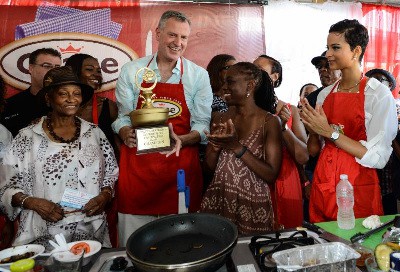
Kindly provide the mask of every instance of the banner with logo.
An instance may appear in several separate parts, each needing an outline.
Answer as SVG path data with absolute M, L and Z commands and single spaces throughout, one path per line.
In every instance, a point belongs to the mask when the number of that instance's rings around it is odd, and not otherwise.
M 0 30 L 0 73 L 7 84 L 7 96 L 11 96 L 20 90 L 26 89 L 30 83 L 30 76 L 28 70 L 28 59 L 30 52 L 42 47 L 51 47 L 61 51 L 63 62 L 74 53 L 84 53 L 96 57 L 101 65 L 104 85 L 102 89 L 103 95 L 113 98 L 113 91 L 122 65 L 131 60 L 153 53 L 157 50 L 157 42 L 155 38 L 155 31 L 161 14 L 168 9 L 183 11 L 192 20 L 191 34 L 189 38 L 189 43 L 184 56 L 205 68 L 214 55 L 224 53 L 233 55 L 240 61 L 252 61 L 265 50 L 261 6 L 253 5 L 193 4 L 165 4 L 153 5 L 147 4 L 118 7 L 88 7 L 82 0 L 82 7 L 74 1 L 74 6 L 66 6 L 62 4 L 58 4 L 36 1 L 35 6 L 16 6 L 4 4 L 0 6 L 0 16 L 3 22 L 3 26 Z

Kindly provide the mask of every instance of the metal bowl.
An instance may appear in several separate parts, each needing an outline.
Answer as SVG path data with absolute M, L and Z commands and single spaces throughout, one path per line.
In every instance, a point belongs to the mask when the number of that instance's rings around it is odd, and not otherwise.
M 163 124 L 165 123 L 169 116 L 168 117 L 169 110 L 166 108 L 151 108 L 149 109 L 141 109 L 135 110 L 129 113 L 130 118 L 131 120 L 132 126 L 136 127 L 147 126 Z

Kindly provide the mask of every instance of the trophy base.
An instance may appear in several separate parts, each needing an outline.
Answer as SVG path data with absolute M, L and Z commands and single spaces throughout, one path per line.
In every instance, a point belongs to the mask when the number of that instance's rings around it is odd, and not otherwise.
M 169 129 L 168 125 L 157 125 L 159 126 L 147 127 L 141 127 L 135 128 L 137 150 L 136 154 L 143 154 L 152 153 L 170 150 L 171 148 L 171 143 Z

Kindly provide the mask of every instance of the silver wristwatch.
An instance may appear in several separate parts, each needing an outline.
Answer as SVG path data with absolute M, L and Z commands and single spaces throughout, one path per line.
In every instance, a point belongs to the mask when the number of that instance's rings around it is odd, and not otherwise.
M 334 142 L 339 138 L 340 134 L 338 131 L 334 131 L 334 133 L 333 131 L 330 137 L 330 139 Z

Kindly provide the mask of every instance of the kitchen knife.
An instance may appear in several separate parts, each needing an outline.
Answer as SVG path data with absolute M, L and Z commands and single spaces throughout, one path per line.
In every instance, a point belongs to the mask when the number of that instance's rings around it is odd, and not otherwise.
M 186 191 L 185 180 L 185 173 L 183 169 L 179 169 L 177 172 L 177 181 L 178 201 L 178 214 L 186 213 L 189 211 L 188 210 L 186 206 L 185 191 Z
M 366 232 L 367 233 L 360 233 L 362 232 L 357 233 L 350 238 L 351 242 L 354 243 L 358 241 L 363 240 L 367 238 L 373 234 L 380 231 L 381 230 L 388 227 L 393 224 L 395 224 L 397 227 L 400 223 L 400 216 L 395 216 L 395 218 L 378 227 Z
M 322 234 L 324 231 L 323 229 L 307 221 L 303 221 L 302 226 L 305 228 L 318 234 Z
M 306 221 L 303 221 L 302 226 L 303 227 L 313 232 L 317 233 L 319 238 L 321 238 L 326 241 L 331 242 L 341 242 L 345 244 L 349 244 L 349 241 L 342 238 L 336 235 L 326 231 L 322 228 L 316 225 Z

